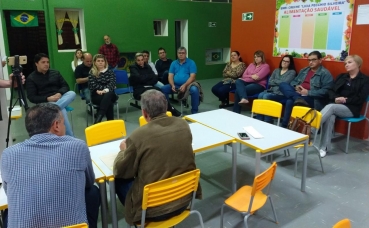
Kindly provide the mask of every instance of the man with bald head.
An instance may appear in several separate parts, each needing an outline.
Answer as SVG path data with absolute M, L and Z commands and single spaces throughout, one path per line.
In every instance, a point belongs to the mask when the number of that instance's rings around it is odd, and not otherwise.
M 106 35 L 103 37 L 104 39 L 105 44 L 102 45 L 99 50 L 99 54 L 103 54 L 106 58 L 108 62 L 109 69 L 113 70 L 113 69 L 117 68 L 119 60 L 119 51 L 116 45 L 112 43 L 111 44 L 111 40 L 110 36 Z
M 86 101 L 86 103 L 90 103 L 91 98 L 90 93 L 90 91 L 88 87 L 88 79 L 89 73 L 92 67 L 92 55 L 89 53 L 84 53 L 82 58 L 83 62 L 83 63 L 77 66 L 75 70 L 75 73 L 76 83 L 80 85 L 79 86 L 81 91 L 85 97 Z

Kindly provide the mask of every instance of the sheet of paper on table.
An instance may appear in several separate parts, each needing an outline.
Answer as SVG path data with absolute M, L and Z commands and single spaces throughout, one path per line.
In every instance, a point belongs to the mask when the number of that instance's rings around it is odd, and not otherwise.
M 114 161 L 117 156 L 118 153 L 111 153 L 100 157 L 101 161 L 108 167 L 109 167 L 109 169 L 113 170 Z

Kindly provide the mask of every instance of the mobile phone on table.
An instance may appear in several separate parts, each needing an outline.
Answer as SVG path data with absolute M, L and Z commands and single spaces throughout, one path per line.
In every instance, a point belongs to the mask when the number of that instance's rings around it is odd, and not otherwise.
M 237 133 L 240 139 L 245 140 L 249 140 L 250 139 L 247 133 L 243 132 L 238 132 L 240 133 Z

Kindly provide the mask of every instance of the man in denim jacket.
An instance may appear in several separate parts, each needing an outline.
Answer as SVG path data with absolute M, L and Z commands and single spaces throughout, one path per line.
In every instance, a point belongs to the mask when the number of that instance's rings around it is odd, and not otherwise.
M 328 90 L 333 84 L 333 78 L 330 72 L 325 68 L 321 65 L 322 61 L 322 54 L 318 51 L 314 51 L 309 54 L 308 58 L 309 66 L 302 69 L 294 80 L 290 83 L 282 82 L 280 85 L 280 90 L 287 99 L 285 106 L 284 114 L 282 123 L 282 127 L 287 127 L 289 121 L 293 106 L 295 105 L 311 107 L 320 110 L 326 105 L 327 101 L 327 96 Z

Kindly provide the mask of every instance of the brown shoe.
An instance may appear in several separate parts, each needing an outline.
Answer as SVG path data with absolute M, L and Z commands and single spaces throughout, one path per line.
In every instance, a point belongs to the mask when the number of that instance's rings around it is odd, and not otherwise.
M 299 98 L 295 100 L 294 105 L 295 106 L 297 106 L 310 107 L 310 106 L 304 99 L 300 98 Z

